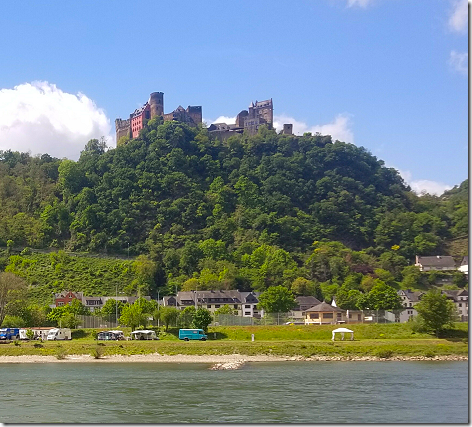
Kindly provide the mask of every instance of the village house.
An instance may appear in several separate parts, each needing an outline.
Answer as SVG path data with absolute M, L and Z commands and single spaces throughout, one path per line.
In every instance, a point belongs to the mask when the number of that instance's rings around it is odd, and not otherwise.
M 397 292 L 401 299 L 402 304 L 405 309 L 396 315 L 396 321 L 402 323 L 407 321 L 411 318 L 417 315 L 417 311 L 413 308 L 420 300 L 424 292 L 418 291 L 412 291 L 409 289 L 404 290 L 400 290 Z
M 295 300 L 297 305 L 291 310 L 289 314 L 292 322 L 304 323 L 305 319 L 305 310 L 310 308 L 321 303 L 318 299 L 313 296 L 299 296 L 295 298 Z
M 259 303 L 258 296 L 261 294 L 257 292 L 243 292 L 236 290 L 208 290 L 206 291 L 188 291 L 178 292 L 176 296 L 165 296 L 162 301 L 164 306 L 173 306 L 181 310 L 190 306 L 203 307 L 209 310 L 212 314 L 218 309 L 226 305 L 232 308 L 236 312 L 238 316 L 247 317 L 254 317 L 259 318 L 263 316 L 263 310 L 259 310 L 256 305 Z
M 417 254 L 415 266 L 419 267 L 420 271 L 452 271 L 456 270 L 455 262 L 452 256 L 418 256 Z
M 459 318 L 460 321 L 464 322 L 468 322 L 468 291 L 464 289 L 458 290 L 442 290 L 442 293 L 446 295 L 449 300 L 453 301 L 456 307 Z
M 335 307 L 325 302 L 323 302 L 310 308 L 305 311 L 305 324 L 332 324 L 345 323 L 346 319 L 346 311 L 337 307 Z

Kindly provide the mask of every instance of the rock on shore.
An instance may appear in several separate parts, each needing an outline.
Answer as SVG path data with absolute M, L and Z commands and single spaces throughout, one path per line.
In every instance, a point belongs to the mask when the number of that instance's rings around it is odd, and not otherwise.
M 244 365 L 245 364 L 245 360 L 236 360 L 238 361 L 222 363 L 216 363 L 208 369 L 213 370 L 234 370 L 238 369 Z

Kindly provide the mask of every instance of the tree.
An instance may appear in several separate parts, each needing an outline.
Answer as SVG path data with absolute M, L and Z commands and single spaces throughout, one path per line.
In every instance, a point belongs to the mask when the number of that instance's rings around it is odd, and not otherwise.
M 71 312 L 66 312 L 60 319 L 60 326 L 63 327 L 74 329 L 81 323 L 75 314 Z
M 3 320 L 1 326 L 5 328 L 22 328 L 26 326 L 26 323 L 21 317 L 17 316 L 6 315 Z
M 276 313 L 280 312 L 285 313 L 289 311 L 294 308 L 296 304 L 295 299 L 291 291 L 283 286 L 275 286 L 271 287 L 262 293 L 259 297 L 259 301 L 258 308 L 265 310 L 268 313 Z
M 121 317 L 122 310 L 125 304 L 122 301 L 113 299 L 108 299 L 103 306 L 100 311 L 101 316 L 108 316 L 112 318 L 117 315 L 117 317 Z
M 210 311 L 205 308 L 201 307 L 199 307 L 196 311 L 193 321 L 193 325 L 195 328 L 202 329 L 206 332 L 210 323 L 212 322 L 213 318 L 210 312 Z
M 298 277 L 292 282 L 291 286 L 291 290 L 294 294 L 299 295 L 307 296 L 308 295 L 313 295 L 315 291 L 315 287 L 314 283 L 302 277 Z
M 376 310 L 389 310 L 398 309 L 402 308 L 401 298 L 400 298 L 395 289 L 387 285 L 383 282 L 378 279 L 375 279 L 376 284 L 375 284 L 370 292 L 365 297 L 367 298 L 359 298 L 358 305 L 362 305 L 362 308 L 366 308 Z
M 179 311 L 177 308 L 170 306 L 165 306 L 160 309 L 160 320 L 164 323 L 166 333 L 168 330 L 168 328 L 171 323 L 175 323 L 179 315 Z
M 447 299 L 446 295 L 442 294 L 439 289 L 431 289 L 422 296 L 420 302 L 414 306 L 424 325 L 427 330 L 439 336 L 440 332 L 445 329 L 446 325 L 451 327 L 456 314 L 456 309 L 454 303 Z
M 215 317 L 219 315 L 237 315 L 237 310 L 236 310 L 232 308 L 227 304 L 224 305 L 216 310 L 215 311 L 214 313 Z
M 12 273 L 0 273 L 0 325 L 3 320 L 5 316 L 8 303 L 15 300 L 26 291 L 27 285 L 25 281 L 21 278 Z
M 196 310 L 195 306 L 189 306 L 187 307 L 186 307 L 180 312 L 179 317 L 179 322 L 182 328 L 188 328 L 191 326 L 195 316 Z
M 147 316 L 139 305 L 133 304 L 132 305 L 126 304 L 122 310 L 122 314 L 119 319 L 120 323 L 121 323 L 127 326 L 130 326 L 132 330 L 135 330 L 137 326 L 143 325 L 145 327 L 147 323 Z
M 336 294 L 336 304 L 339 308 L 346 309 L 354 310 L 358 309 L 358 301 L 362 294 L 359 290 L 355 289 L 348 289 L 344 284 Z
M 8 240 L 7 241 L 7 254 L 10 255 L 11 253 L 12 247 L 13 249 L 14 241 L 10 239 Z

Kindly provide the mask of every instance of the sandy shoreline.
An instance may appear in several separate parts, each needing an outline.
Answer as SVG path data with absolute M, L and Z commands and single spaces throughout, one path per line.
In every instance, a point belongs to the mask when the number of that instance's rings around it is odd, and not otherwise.
M 406 361 L 440 360 L 445 361 L 467 361 L 469 356 L 451 355 L 430 357 L 420 356 L 393 356 L 388 359 L 384 359 L 374 356 L 360 356 L 356 357 L 350 356 L 346 357 L 342 356 L 314 356 L 306 358 L 301 356 L 242 355 L 238 354 L 224 355 L 165 355 L 154 353 L 143 355 L 122 355 L 104 356 L 100 359 L 96 359 L 89 355 L 84 354 L 80 355 L 69 355 L 64 359 L 60 360 L 53 356 L 22 355 L 20 356 L 0 356 L 0 364 L 5 363 L 82 363 L 86 362 L 101 363 L 124 363 L 140 362 L 163 363 L 197 363 L 220 364 L 231 364 L 236 363 L 240 365 L 247 362 L 271 362 L 294 361 Z

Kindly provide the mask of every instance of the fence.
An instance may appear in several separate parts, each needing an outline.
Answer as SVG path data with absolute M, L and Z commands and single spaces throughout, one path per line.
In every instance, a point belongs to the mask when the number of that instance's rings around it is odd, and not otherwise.
M 267 314 L 262 318 L 246 317 L 228 314 L 215 315 L 213 325 L 224 326 L 239 326 L 270 325 L 283 325 L 291 320 L 291 316 L 287 313 L 273 313 Z
M 114 320 L 97 316 L 78 315 L 79 324 L 79 328 L 114 328 L 118 327 L 118 323 Z
M 299 322 L 304 319 L 295 319 L 288 313 L 270 313 L 261 318 L 246 317 L 229 314 L 225 314 L 215 315 L 212 324 L 214 326 L 256 326 L 283 325 L 294 321 Z M 364 310 L 364 323 L 392 323 L 400 321 L 400 313 L 404 310 Z M 119 326 L 114 315 L 106 317 L 79 315 L 79 327 L 86 328 L 115 328 Z M 177 318 L 168 325 L 171 327 L 180 327 L 186 328 L 190 327 L 190 323 L 183 319 Z M 153 326 L 164 325 L 156 320 L 148 320 L 147 326 Z M 346 323 L 359 323 L 348 320 Z

